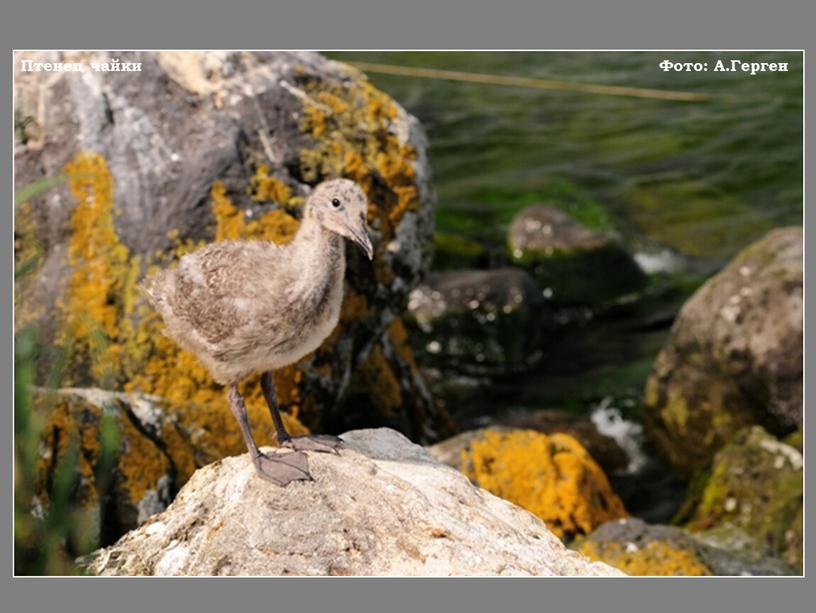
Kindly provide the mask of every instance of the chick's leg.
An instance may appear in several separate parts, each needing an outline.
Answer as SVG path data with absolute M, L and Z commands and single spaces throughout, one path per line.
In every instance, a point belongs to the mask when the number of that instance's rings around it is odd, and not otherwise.
M 306 455 L 300 451 L 269 455 L 260 451 L 253 437 L 249 423 L 244 402 L 236 383 L 230 385 L 227 393 L 230 407 L 240 426 L 242 434 L 257 472 L 259 476 L 280 486 L 285 486 L 293 481 L 311 479 L 308 469 L 308 461 Z
M 279 443 L 283 446 L 299 451 L 314 451 L 339 454 L 338 450 L 342 445 L 342 441 L 339 437 L 325 434 L 321 435 L 303 436 L 292 437 L 286 430 L 281 417 L 277 401 L 273 376 L 271 371 L 263 374 L 261 378 L 261 387 L 269 408 L 276 430 Z

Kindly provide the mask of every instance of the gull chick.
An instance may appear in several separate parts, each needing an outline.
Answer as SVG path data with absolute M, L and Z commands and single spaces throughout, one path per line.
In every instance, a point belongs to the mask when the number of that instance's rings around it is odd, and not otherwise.
M 227 386 L 227 396 L 258 474 L 281 487 L 295 480 L 310 479 L 306 450 L 337 453 L 341 439 L 332 436 L 290 437 L 282 422 L 276 396 L 272 371 L 294 363 L 317 348 L 337 325 L 342 300 L 345 269 L 345 238 L 357 243 L 371 260 L 374 252 L 366 224 L 367 199 L 361 188 L 351 180 L 337 179 L 318 184 L 305 203 L 302 222 L 293 240 L 283 247 L 267 241 L 219 241 L 182 257 L 177 267 L 159 272 L 143 281 L 142 287 L 167 326 L 163 332 L 185 349 L 197 355 L 217 382 Z M 261 386 L 275 426 L 279 443 L 293 451 L 287 453 L 265 454 L 260 451 L 252 435 L 243 398 L 237 386 L 241 380 L 256 372 L 262 373 Z

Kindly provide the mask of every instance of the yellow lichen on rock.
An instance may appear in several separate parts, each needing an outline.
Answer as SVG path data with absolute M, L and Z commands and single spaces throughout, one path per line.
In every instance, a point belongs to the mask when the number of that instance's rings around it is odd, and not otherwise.
M 100 455 L 101 447 L 95 427 L 98 421 L 98 415 L 93 412 L 88 415 L 81 415 L 76 406 L 68 399 L 54 399 L 36 395 L 34 399 L 36 410 L 45 416 L 45 421 L 42 439 L 40 443 L 41 451 L 37 468 L 38 481 L 34 485 L 34 490 L 43 504 L 47 504 L 50 487 L 47 481 L 53 477 L 56 466 L 63 461 L 71 445 L 76 445 L 78 454 L 75 470 L 77 481 L 73 494 L 75 504 L 83 508 L 90 508 L 98 504 L 98 495 L 94 483 L 94 466 Z
M 112 209 L 113 195 L 113 180 L 102 157 L 97 154 L 89 153 L 78 155 L 66 165 L 65 170 L 69 177 L 69 188 L 77 203 L 71 217 L 72 240 L 69 245 L 68 256 L 73 269 L 67 306 L 69 325 L 78 337 L 88 337 L 97 326 L 112 339 L 116 336 L 119 316 L 116 307 L 117 298 L 123 288 L 118 286 L 119 277 L 117 268 L 127 265 L 128 251 L 118 240 L 113 225 Z
M 622 502 L 614 492 L 602 470 L 575 438 L 564 434 L 548 435 L 528 430 L 501 431 L 487 430 L 482 435 L 473 440 L 469 447 L 462 451 L 462 471 L 477 485 L 530 511 L 544 520 L 550 530 L 564 539 L 589 533 L 599 524 L 628 515 Z
M 283 205 L 288 204 L 292 197 L 291 190 L 283 181 L 270 174 L 267 164 L 259 164 L 253 176 L 250 181 L 250 190 L 253 200 L 260 202 L 272 201 Z
M 281 244 L 289 242 L 294 236 L 299 226 L 299 221 L 284 211 L 277 209 L 271 210 L 258 219 L 247 221 L 246 212 L 233 204 L 228 195 L 226 186 L 221 181 L 216 181 L 211 188 L 212 210 L 216 221 L 215 240 L 257 239 L 268 240 Z
M 136 292 L 136 279 L 141 266 L 138 256 L 131 257 L 127 248 L 119 240 L 113 224 L 113 179 L 102 156 L 96 153 L 80 153 L 65 165 L 69 189 L 78 202 L 70 217 L 71 237 L 68 247 L 68 257 L 72 272 L 62 304 L 64 323 L 60 341 L 69 346 L 78 360 L 87 363 L 98 384 L 106 388 L 112 388 L 122 373 L 124 356 L 122 341 L 134 332 L 129 317 L 134 307 L 133 296 Z
M 149 490 L 157 490 L 159 480 L 163 477 L 171 475 L 171 464 L 166 455 L 151 441 L 138 431 L 131 421 L 125 418 L 118 419 L 123 452 L 118 457 L 117 470 L 121 476 L 121 481 L 118 485 L 125 493 L 131 505 L 137 507 Z
M 159 508 L 169 502 L 169 497 L 188 477 L 195 462 L 193 449 L 188 442 L 182 439 L 172 420 L 165 420 L 161 431 L 168 437 L 159 444 L 148 434 L 144 424 L 135 416 L 134 406 L 147 401 L 97 389 L 79 391 L 67 389 L 56 392 L 37 392 L 33 397 L 35 409 L 45 417 L 35 491 L 42 505 L 48 505 L 49 483 L 57 477 L 59 463 L 72 448 L 76 453 L 76 463 L 70 469 L 75 482 L 70 488 L 71 504 L 96 522 L 96 526 L 83 526 L 84 530 L 98 538 L 98 520 L 102 514 L 100 494 L 113 501 L 118 522 L 125 527 L 135 527 L 152 509 Z M 115 425 L 117 447 L 107 450 L 113 463 L 108 472 L 101 473 L 99 463 L 102 456 L 103 416 L 112 417 Z M 106 483 L 107 490 L 101 490 L 100 478 Z
M 340 98 L 327 91 L 323 91 L 318 94 L 318 100 L 322 103 L 330 107 L 334 112 L 347 112 L 350 106 Z
M 700 560 L 693 549 L 657 540 L 653 540 L 640 547 L 618 543 L 598 543 L 591 541 L 585 541 L 578 550 L 591 559 L 607 563 L 630 575 L 647 576 L 709 576 L 713 574 L 710 568 Z

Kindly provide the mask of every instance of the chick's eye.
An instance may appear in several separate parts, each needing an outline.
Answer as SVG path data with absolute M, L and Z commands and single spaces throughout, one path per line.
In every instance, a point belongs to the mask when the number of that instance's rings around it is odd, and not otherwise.
M 331 202 L 332 206 L 336 208 L 339 208 L 341 205 L 341 201 L 337 198 L 333 198 Z

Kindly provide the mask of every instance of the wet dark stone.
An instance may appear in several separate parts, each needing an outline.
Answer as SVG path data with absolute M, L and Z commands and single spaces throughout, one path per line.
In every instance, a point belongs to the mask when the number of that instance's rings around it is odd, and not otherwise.
M 509 254 L 513 262 L 527 268 L 536 278 L 548 299 L 557 304 L 575 304 L 598 305 L 617 297 L 640 290 L 647 284 L 647 277 L 627 251 L 614 240 L 582 225 L 554 206 L 536 205 L 525 209 L 514 218 L 509 230 L 507 239 Z
M 426 282 L 411 293 L 408 308 L 409 320 L 415 333 L 412 337 L 423 364 L 480 374 L 516 371 L 525 369 L 540 357 L 537 347 L 545 302 L 529 273 L 513 268 L 502 268 L 493 270 L 460 270 L 430 273 Z

